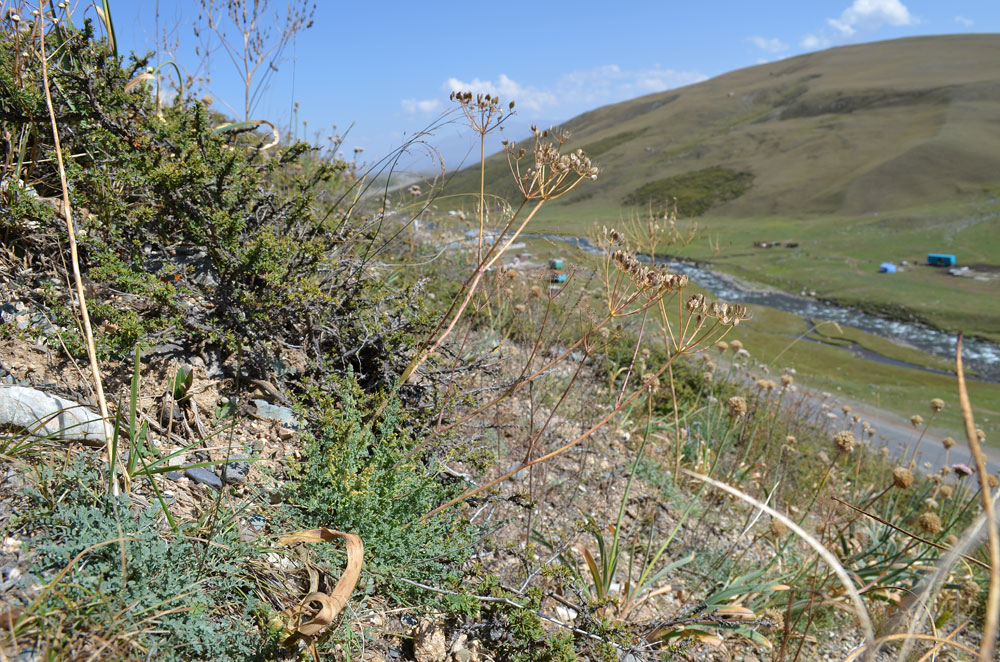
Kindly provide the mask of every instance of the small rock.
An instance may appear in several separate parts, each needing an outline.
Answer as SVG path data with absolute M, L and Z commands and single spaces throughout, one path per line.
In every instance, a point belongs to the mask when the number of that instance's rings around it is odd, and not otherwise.
M 185 476 L 197 483 L 210 486 L 220 490 L 223 486 L 223 481 L 214 473 L 202 467 L 196 467 L 185 470 Z
M 444 631 L 432 621 L 428 620 L 419 625 L 415 634 L 414 643 L 414 656 L 417 662 L 446 662 L 448 655 L 448 648 Z
M 159 418 L 159 422 L 160 426 L 166 429 L 177 429 L 184 421 L 184 416 L 180 406 L 175 400 L 168 395 L 163 398 L 160 409 Z
M 257 531 L 261 531 L 265 528 L 267 524 L 267 520 L 264 516 L 257 514 L 252 514 L 247 519 L 248 524 Z
M 273 405 L 261 399 L 254 399 L 252 401 L 256 408 L 256 416 L 265 419 L 278 421 L 285 427 L 293 429 L 301 429 L 303 426 L 302 422 L 296 417 L 294 411 L 288 407 Z
M 233 484 L 240 485 L 246 482 L 249 472 L 250 466 L 248 462 L 240 461 L 248 458 L 247 454 L 239 453 L 233 453 L 230 457 L 230 461 L 223 465 L 221 473 L 223 481 L 229 484 Z
M 279 427 L 277 434 L 279 438 L 283 441 L 287 441 L 293 438 L 295 434 L 294 431 L 284 427 Z
M 166 478 L 174 482 L 179 481 L 183 477 L 181 473 L 173 471 L 169 471 L 164 474 Z

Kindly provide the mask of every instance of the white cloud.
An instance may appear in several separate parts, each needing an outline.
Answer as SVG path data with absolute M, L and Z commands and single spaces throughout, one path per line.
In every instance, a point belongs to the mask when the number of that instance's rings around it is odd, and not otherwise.
M 754 46 L 763 51 L 770 53 L 779 53 L 788 50 L 789 46 L 777 38 L 767 38 L 759 36 L 751 36 L 747 38 Z
M 830 46 L 831 42 L 827 37 L 810 33 L 801 38 L 800 45 L 803 49 L 812 50 L 826 48 Z
M 441 101 L 437 99 L 420 100 L 410 99 L 404 99 L 400 102 L 403 108 L 408 114 L 427 113 L 432 113 L 438 111 L 441 107 Z
M 964 27 L 971 27 L 974 25 L 974 21 L 965 17 L 960 14 L 953 19 L 958 23 Z
M 853 0 L 852 4 L 842 12 L 839 17 L 826 19 L 827 27 L 804 35 L 800 42 L 801 48 L 809 50 L 827 48 L 835 44 L 853 40 L 867 33 L 872 33 L 887 25 L 897 27 L 916 25 L 920 22 L 900 0 Z
M 555 82 L 543 88 L 531 85 L 523 85 L 502 73 L 495 81 L 476 78 L 470 81 L 464 81 L 453 77 L 448 79 L 444 86 L 448 92 L 466 91 L 499 95 L 504 103 L 510 100 L 516 101 L 516 108 L 527 114 L 545 113 L 549 117 L 555 116 L 568 117 L 591 108 L 702 81 L 706 76 L 696 72 L 684 72 L 656 67 L 632 70 L 625 70 L 616 65 L 606 65 L 592 69 L 572 71 L 559 77 Z
M 853 4 L 843 12 L 838 19 L 827 19 L 827 23 L 839 33 L 846 37 L 852 36 L 860 30 L 867 32 L 873 31 L 885 25 L 900 26 L 912 25 L 917 22 L 906 7 L 898 0 L 854 0 Z

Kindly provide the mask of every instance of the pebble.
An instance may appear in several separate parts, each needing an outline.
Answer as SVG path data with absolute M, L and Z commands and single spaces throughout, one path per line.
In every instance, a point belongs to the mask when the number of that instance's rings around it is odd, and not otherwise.
M 240 461 L 248 458 L 247 454 L 239 453 L 233 453 L 230 457 L 230 461 L 223 465 L 221 473 L 223 481 L 229 484 L 241 485 L 246 482 L 249 472 L 250 466 L 248 462 Z
M 223 481 L 214 473 L 204 468 L 198 467 L 185 470 L 185 476 L 198 483 L 221 489 L 223 486 Z
M 260 418 L 278 421 L 285 427 L 293 429 L 300 429 L 305 426 L 295 415 L 294 411 L 287 407 L 273 405 L 261 399 L 254 399 L 252 401 L 256 408 L 256 415 Z
M 181 473 L 173 471 L 169 471 L 164 474 L 166 478 L 172 481 L 179 481 L 183 477 Z
M 417 628 L 414 639 L 414 656 L 417 662 L 445 662 L 448 656 L 448 650 L 444 630 L 431 621 L 426 621 Z

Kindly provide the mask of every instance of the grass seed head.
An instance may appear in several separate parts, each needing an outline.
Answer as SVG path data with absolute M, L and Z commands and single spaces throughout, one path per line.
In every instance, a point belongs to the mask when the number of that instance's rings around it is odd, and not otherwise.
M 942 529 L 942 523 L 937 513 L 931 512 L 925 512 L 918 517 L 918 525 L 923 532 L 931 534 L 938 534 Z
M 852 432 L 848 430 L 844 430 L 835 434 L 833 438 L 834 445 L 838 452 L 845 454 L 848 454 L 852 452 L 856 444 L 855 438 Z
M 904 467 L 895 467 L 892 473 L 894 485 L 901 489 L 908 489 L 914 484 L 914 477 L 912 472 Z
M 728 401 L 728 406 L 729 416 L 734 419 L 739 419 L 746 415 L 747 411 L 747 404 L 745 399 L 741 396 L 733 396 Z

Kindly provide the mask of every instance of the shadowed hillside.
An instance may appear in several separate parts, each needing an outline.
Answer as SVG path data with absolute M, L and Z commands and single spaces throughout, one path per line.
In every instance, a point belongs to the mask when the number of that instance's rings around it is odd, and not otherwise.
M 681 213 L 735 216 L 810 213 L 863 213 L 896 209 L 947 199 L 958 194 L 978 192 L 1000 182 L 1000 133 L 995 129 L 1000 112 L 1000 40 L 994 35 L 954 35 L 912 38 L 842 47 L 735 71 L 698 84 L 596 109 L 568 121 L 563 127 L 572 133 L 570 146 L 585 148 L 603 172 L 594 186 L 568 196 L 556 204 L 571 206 L 657 205 L 676 195 Z M 503 154 L 488 161 L 487 189 L 513 192 Z M 448 184 L 447 193 L 478 190 L 478 172 L 462 171 Z

